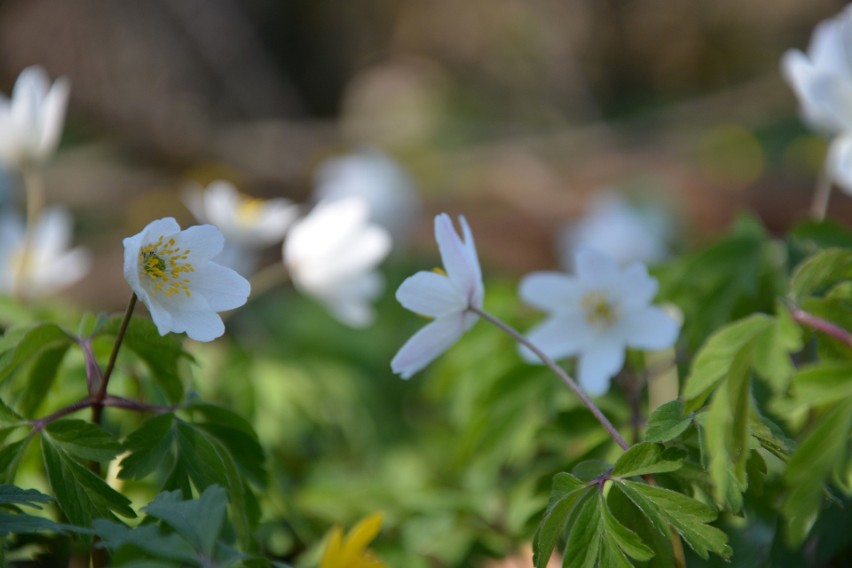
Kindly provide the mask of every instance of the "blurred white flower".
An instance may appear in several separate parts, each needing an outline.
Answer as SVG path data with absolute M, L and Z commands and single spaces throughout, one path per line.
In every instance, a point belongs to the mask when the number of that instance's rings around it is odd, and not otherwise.
M 283 238 L 298 214 L 298 206 L 286 198 L 277 198 L 266 200 L 251 197 L 240 193 L 229 181 L 213 181 L 206 189 L 195 187 L 183 192 L 184 202 L 199 222 L 212 224 L 221 230 L 225 238 L 225 245 L 222 251 L 214 260 L 218 263 L 234 269 L 245 276 L 251 274 L 256 268 L 259 249 L 282 242 Z
M 224 324 L 217 312 L 236 308 L 246 303 L 250 290 L 249 282 L 234 271 L 211 261 L 222 249 L 224 242 L 223 234 L 213 225 L 194 226 L 182 231 L 174 218 L 164 218 L 149 223 L 140 233 L 124 239 L 124 276 L 131 288 L 147 307 L 160 334 L 186 332 L 189 337 L 198 341 L 210 341 L 224 334 Z
M 435 217 L 435 235 L 446 274 L 422 271 L 406 279 L 397 291 L 396 298 L 406 309 L 434 319 L 409 339 L 401 348 L 391 362 L 392 370 L 406 380 L 422 369 L 448 349 L 477 321 L 479 316 L 468 308 L 482 309 L 484 293 L 481 271 L 472 234 L 464 216 L 459 217 L 463 237 L 459 236 L 447 214 L 443 213 Z
M 541 272 L 528 275 L 520 283 L 520 295 L 526 303 L 550 313 L 550 317 L 527 334 L 528 339 L 554 360 L 577 355 L 577 372 L 580 385 L 593 397 L 608 391 L 611 378 L 623 367 L 626 347 L 659 351 L 675 344 L 680 326 L 663 309 L 650 305 L 657 291 L 657 281 L 649 276 L 643 263 L 634 263 L 622 269 L 610 258 L 594 250 L 581 250 L 575 257 L 576 277 L 554 272 Z M 530 362 L 540 362 L 535 354 L 521 346 L 521 355 Z
M 672 222 L 661 209 L 635 206 L 616 193 L 604 192 L 593 200 L 586 214 L 577 222 L 566 225 L 558 237 L 558 246 L 561 265 L 567 271 L 573 271 L 573 264 L 576 251 L 584 249 L 594 249 L 610 257 L 619 265 L 637 261 L 651 264 L 663 260 L 668 255 L 668 244 L 672 231 Z
M 849 162 L 852 156 L 849 151 L 852 134 L 852 30 L 852 7 L 848 7 L 833 18 L 820 23 L 814 30 L 807 54 L 795 49 L 787 51 L 782 58 L 782 72 L 799 99 L 802 117 L 811 127 L 826 134 L 836 136 L 830 146 L 827 170 L 832 179 L 848 193 L 852 193 L 852 180 L 848 171 L 852 166 Z
M 20 168 L 30 163 L 39 162 L 50 156 L 56 149 L 62 132 L 70 88 L 69 82 L 64 78 L 59 78 L 51 86 L 47 74 L 41 67 L 33 66 L 23 70 L 19 76 L 14 87 L 11 99 L 0 95 L 0 164 L 13 168 Z
M 391 247 L 391 237 L 385 229 L 369 222 L 369 206 L 363 198 L 352 198 L 320 203 L 305 217 L 294 223 L 283 245 L 283 261 L 296 288 L 302 292 L 318 299 L 341 322 L 354 327 L 363 327 L 373 322 L 374 312 L 371 303 L 383 290 L 383 279 L 375 269 L 388 254 Z
M 375 149 L 367 148 L 345 156 L 329 159 L 321 164 L 315 173 L 315 195 L 317 201 L 335 200 L 355 196 L 365 198 L 370 208 L 370 219 L 390 230 L 395 242 L 404 241 L 409 236 L 420 205 L 413 181 L 400 164 L 387 155 Z
M 43 211 L 36 221 L 30 235 L 28 244 L 25 224 L 19 217 L 9 212 L 0 216 L 0 291 L 32 298 L 47 296 L 80 280 L 91 267 L 91 254 L 81 247 L 68 250 L 71 243 L 73 221 L 69 212 L 54 206 Z

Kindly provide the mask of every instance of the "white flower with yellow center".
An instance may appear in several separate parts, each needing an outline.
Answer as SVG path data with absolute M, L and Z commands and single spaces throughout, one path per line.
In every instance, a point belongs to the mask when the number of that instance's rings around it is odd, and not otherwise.
M 576 276 L 546 271 L 525 276 L 520 285 L 520 295 L 525 302 L 550 313 L 550 317 L 526 335 L 529 341 L 554 360 L 577 355 L 577 374 L 580 385 L 593 397 L 608 391 L 611 378 L 624 366 L 626 348 L 656 351 L 671 347 L 677 339 L 679 327 L 675 320 L 662 309 L 650 304 L 657 291 L 657 281 L 649 275 L 643 263 L 633 263 L 622 269 L 610 258 L 595 251 L 586 249 L 578 252 L 575 258 Z M 521 355 L 530 362 L 539 362 L 538 357 L 525 347 L 521 347 Z
M 224 238 L 220 230 L 211 225 L 194 226 L 182 231 L 174 218 L 165 218 L 152 222 L 136 235 L 124 239 L 124 275 L 131 288 L 148 309 L 160 334 L 186 332 L 189 337 L 198 341 L 210 341 L 224 334 L 224 324 L 217 312 L 233 309 L 246 303 L 250 290 L 249 282 L 233 270 L 210 261 L 223 249 Z
M 8 167 L 18 168 L 44 160 L 55 151 L 62 131 L 70 88 L 68 81 L 64 78 L 59 78 L 51 86 L 46 73 L 41 67 L 33 66 L 23 70 L 19 76 L 14 87 L 11 99 L 0 95 L 0 163 Z
M 91 264 L 91 254 L 81 247 L 70 249 L 73 219 L 68 212 L 58 207 L 52 207 L 43 211 L 36 221 L 27 243 L 26 229 L 22 220 L 14 214 L 7 213 L 0 217 L 0 292 L 33 298 L 47 296 L 78 281 L 89 271 Z
M 445 273 L 421 271 L 406 279 L 397 291 L 396 298 L 405 308 L 433 319 L 404 344 L 391 362 L 392 370 L 406 380 L 430 363 L 453 345 L 468 330 L 475 324 L 479 317 L 471 308 L 482 310 L 484 291 L 481 270 L 471 230 L 463 216 L 459 217 L 463 238 L 456 232 L 448 215 L 444 213 L 435 217 L 435 236 L 439 249 Z
M 371 301 L 378 297 L 383 288 L 383 278 L 374 268 L 390 253 L 391 237 L 384 228 L 369 222 L 369 207 L 363 198 L 352 197 L 330 202 L 320 202 L 306 217 L 294 223 L 283 245 L 283 261 L 294 284 L 298 290 L 320 300 L 334 316 L 347 325 L 360 328 L 369 324 L 375 319 Z

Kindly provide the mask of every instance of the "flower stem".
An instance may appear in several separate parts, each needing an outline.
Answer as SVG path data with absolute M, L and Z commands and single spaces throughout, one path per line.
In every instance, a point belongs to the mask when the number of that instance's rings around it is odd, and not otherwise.
M 23 295 L 26 284 L 26 278 L 31 260 L 36 223 L 44 206 L 44 189 L 42 181 L 33 166 L 26 166 L 21 169 L 20 174 L 24 189 L 26 204 L 26 223 L 24 239 L 20 263 L 15 269 L 16 273 L 13 278 L 12 287 L 13 295 L 18 296 Z
M 811 328 L 826 334 L 852 347 L 852 333 L 845 329 L 827 320 L 820 318 L 797 307 L 793 307 L 790 312 L 793 319 L 800 324 Z
M 100 425 L 103 408 L 109 382 L 112 373 L 114 369 L 118 353 L 122 344 L 134 310 L 137 302 L 137 295 L 133 293 L 127 307 L 119 329 L 116 338 L 107 366 L 103 374 L 98 391 L 94 395 L 93 401 L 92 422 Z
M 626 451 L 630 446 L 594 402 L 586 395 L 575 381 L 549 357 L 525 337 L 513 328 L 495 316 L 479 308 L 470 305 L 469 310 L 475 313 L 490 323 L 494 325 L 512 337 L 519 343 L 527 347 L 531 351 L 574 392 L 593 415 L 621 448 Z
M 826 216 L 829 200 L 833 184 L 830 176 L 827 171 L 823 170 L 817 182 L 811 205 L 811 216 L 818 221 L 824 220 Z

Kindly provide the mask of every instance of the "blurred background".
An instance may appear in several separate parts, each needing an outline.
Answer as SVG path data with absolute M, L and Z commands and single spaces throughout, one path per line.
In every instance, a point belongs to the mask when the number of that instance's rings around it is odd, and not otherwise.
M 263 494 L 262 550 L 282 559 L 309 563 L 324 533 L 334 521 L 348 526 L 379 509 L 387 518 L 379 550 L 391 566 L 529 566 L 525 547 L 544 509 L 552 475 L 584 458 L 607 458 L 602 431 L 555 380 L 521 363 L 510 340 L 479 324 L 459 347 L 409 383 L 392 376 L 387 363 L 405 339 L 423 323 L 397 306 L 390 294 L 407 274 L 438 264 L 430 222 L 437 211 L 468 216 L 488 276 L 486 306 L 525 329 L 540 316 L 518 311 L 514 285 L 522 273 L 564 265 L 559 235 L 602 206 L 601 192 L 652 206 L 674 252 L 701 245 L 727 229 L 739 211 L 750 210 L 775 234 L 805 218 L 827 145 L 800 122 L 795 98 L 778 69 L 786 49 L 806 49 L 813 27 L 845 6 L 836 0 L 151 0 L 0 0 L 0 90 L 8 95 L 20 70 L 35 63 L 72 81 L 69 115 L 60 151 L 45 171 L 49 203 L 64 204 L 76 214 L 76 241 L 94 251 L 95 268 L 67 294 L 85 309 L 120 311 L 129 295 L 121 273 L 121 240 L 157 217 L 176 216 L 182 225 L 194 222 L 179 193 L 188 183 L 226 179 L 253 196 L 311 202 L 318 168 L 326 160 L 368 147 L 389 155 L 409 174 L 423 205 L 386 269 L 387 289 L 376 326 L 365 332 L 343 328 L 318 306 L 291 294 L 267 293 L 229 323 L 234 339 L 225 347 L 195 345 L 197 384 L 203 395 L 232 404 L 253 421 L 270 458 L 271 482 Z M 734 541 L 736 566 L 757 566 L 752 554 L 765 554 L 775 528 L 771 512 L 758 533 Z M 828 215 L 847 224 L 852 217 L 852 198 L 835 193 Z M 601 400 L 607 413 L 624 420 L 631 411 L 617 394 Z M 11 202 L 20 198 L 14 178 L 0 181 Z M 268 250 L 268 262 L 280 262 L 280 249 Z
M 155 216 L 173 215 L 190 220 L 176 193 L 188 180 L 231 179 L 252 195 L 307 198 L 315 166 L 327 157 L 367 145 L 390 154 L 409 170 L 426 204 L 417 235 L 428 247 L 430 218 L 434 211 L 464 212 L 473 220 L 483 253 L 490 263 L 513 273 L 554 264 L 553 235 L 559 225 L 584 213 L 592 193 L 606 187 L 663 200 L 698 240 L 726 226 L 735 210 L 753 208 L 770 228 L 778 231 L 805 214 L 825 144 L 799 124 L 794 96 L 779 74 L 779 59 L 787 48 L 805 49 L 815 23 L 838 12 L 845 3 L 831 0 L 640 0 L 629 2 L 614 0 L 346 0 L 3 0 L 0 4 L 0 88 L 8 94 L 21 68 L 42 64 L 51 76 L 68 75 L 73 88 L 62 150 L 47 174 L 51 201 L 65 203 L 77 214 L 81 242 L 94 249 L 101 263 L 116 262 L 120 251 L 103 234 L 129 235 Z M 73 293 L 89 302 L 123 303 L 109 277 L 86 279 Z M 835 197 L 831 213 L 840 219 L 852 210 L 845 197 Z

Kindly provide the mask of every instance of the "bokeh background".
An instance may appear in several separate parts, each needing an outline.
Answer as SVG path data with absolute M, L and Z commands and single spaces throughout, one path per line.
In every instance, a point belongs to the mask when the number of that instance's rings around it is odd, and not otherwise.
M 325 159 L 365 146 L 380 148 L 408 170 L 424 203 L 407 249 L 401 245 L 386 269 L 389 292 L 410 272 L 437 264 L 430 221 L 436 212 L 464 213 L 472 224 L 489 281 L 486 305 L 524 325 L 536 316 L 517 314 L 514 283 L 522 273 L 558 265 L 555 235 L 562 224 L 580 218 L 597 192 L 610 187 L 663 205 L 677 223 L 676 249 L 686 250 L 723 232 L 741 210 L 752 210 L 772 233 L 806 217 L 826 145 L 800 123 L 794 96 L 779 72 L 779 60 L 787 48 L 805 49 L 815 24 L 839 11 L 846 3 L 828 0 L 150 0 L 0 0 L 0 90 L 8 94 L 20 69 L 36 63 L 72 81 L 69 116 L 60 152 L 46 170 L 48 203 L 62 203 L 75 213 L 78 242 L 95 252 L 95 268 L 65 296 L 88 310 L 120 311 L 129 293 L 121 275 L 121 238 L 166 215 L 193 222 L 178 193 L 187 183 L 226 178 L 253 195 L 309 201 L 316 168 Z M 605 439 L 575 401 L 544 373 L 521 365 L 510 342 L 494 331 L 477 329 L 433 369 L 406 384 L 390 374 L 387 361 L 419 322 L 385 294 L 376 326 L 368 331 L 345 330 L 318 306 L 290 292 L 272 292 L 232 319 L 233 339 L 226 349 L 196 347 L 198 388 L 204 395 L 233 404 L 254 421 L 270 458 L 271 486 L 264 495 L 263 547 L 278 558 L 308 560 L 331 523 L 350 525 L 369 512 L 386 512 L 386 531 L 377 546 L 392 566 L 524 566 L 521 560 L 500 560 L 522 551 L 544 508 L 551 474 L 595 453 Z M 733 544 L 742 567 L 770 541 L 761 531 Z M 852 198 L 835 194 L 829 215 L 847 223 L 852 217 Z M 601 403 L 615 416 L 627 416 L 624 402 L 614 398 Z M 17 200 L 15 180 L 0 181 L 7 199 Z

